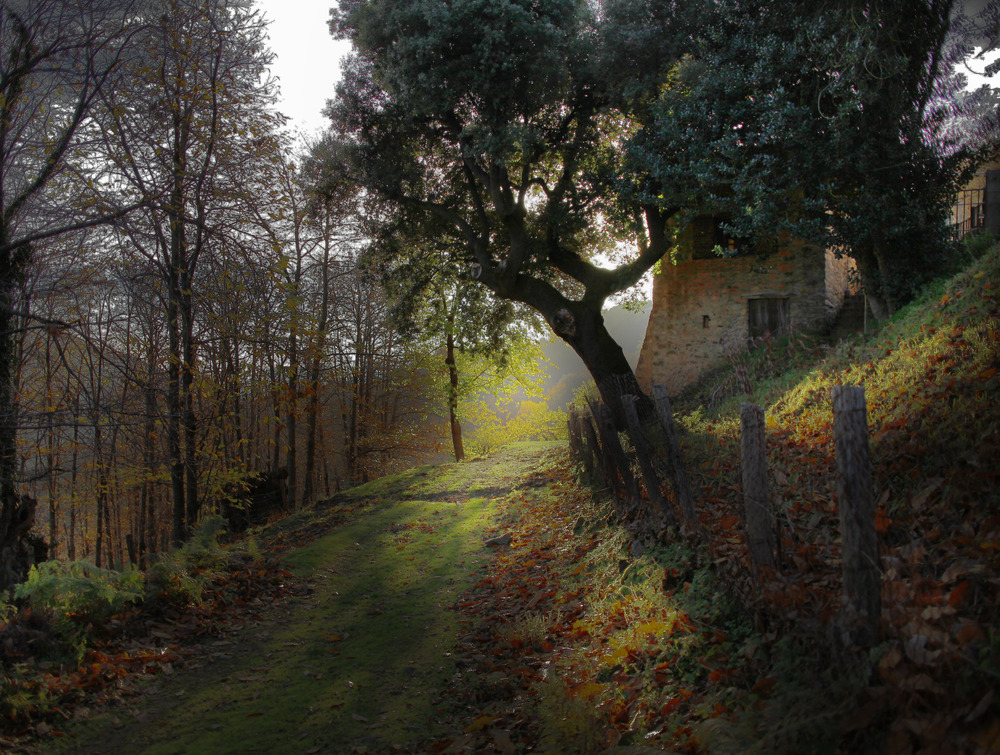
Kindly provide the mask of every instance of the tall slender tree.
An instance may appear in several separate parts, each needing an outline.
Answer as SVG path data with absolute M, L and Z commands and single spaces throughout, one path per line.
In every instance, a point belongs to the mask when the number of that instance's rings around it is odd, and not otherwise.
M 170 459 L 174 541 L 181 542 L 195 522 L 199 511 L 198 430 L 195 389 L 197 362 L 195 319 L 199 262 L 225 242 L 240 223 L 235 211 L 253 184 L 249 171 L 257 160 L 273 151 L 273 117 L 267 107 L 273 102 L 273 86 L 266 71 L 271 57 L 266 45 L 265 26 L 260 13 L 235 0 L 170 0 L 163 12 L 155 11 L 138 42 L 133 61 L 134 84 L 129 89 L 105 92 L 107 148 L 117 170 L 113 179 L 126 195 L 140 197 L 148 202 L 141 224 L 137 219 L 125 229 L 134 250 L 156 263 L 165 283 L 169 359 L 167 389 L 167 442 Z

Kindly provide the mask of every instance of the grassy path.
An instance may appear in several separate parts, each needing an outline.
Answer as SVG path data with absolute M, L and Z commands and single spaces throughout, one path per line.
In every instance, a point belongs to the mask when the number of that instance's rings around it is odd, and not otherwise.
M 46 748 L 46 752 L 101 753 L 318 753 L 406 751 L 415 743 L 438 735 L 434 707 L 439 691 L 455 671 L 458 619 L 452 608 L 456 598 L 482 576 L 489 555 L 483 544 L 509 496 L 538 468 L 541 449 L 511 449 L 490 460 L 413 471 L 358 488 L 337 501 L 370 500 L 369 510 L 351 523 L 287 555 L 295 579 L 311 582 L 312 593 L 267 608 L 263 620 L 236 635 L 210 642 L 186 668 L 156 679 L 134 702 L 69 730 L 59 746 Z

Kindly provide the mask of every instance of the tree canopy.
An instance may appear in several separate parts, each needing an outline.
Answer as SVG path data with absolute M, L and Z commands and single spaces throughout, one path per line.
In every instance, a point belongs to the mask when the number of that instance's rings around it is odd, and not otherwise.
M 542 0 L 343 0 L 331 16 L 331 33 L 353 41 L 355 51 L 328 112 L 343 143 L 351 177 L 412 228 L 445 225 L 462 243 L 445 253 L 497 296 L 531 306 L 580 355 L 613 408 L 619 391 L 640 393 L 622 351 L 605 329 L 600 309 L 608 297 L 630 288 L 671 248 L 673 232 L 698 213 L 724 214 L 763 249 L 787 233 L 838 246 L 856 259 L 868 293 L 884 312 L 913 292 L 899 270 L 929 269 L 944 250 L 945 210 L 969 151 L 965 145 L 941 143 L 934 97 L 946 72 L 945 45 L 954 3 L 937 0 L 909 0 L 904 5 L 850 0 L 819 6 L 794 0 L 663 3 L 646 0 Z M 613 270 L 596 264 L 601 252 L 628 250 Z

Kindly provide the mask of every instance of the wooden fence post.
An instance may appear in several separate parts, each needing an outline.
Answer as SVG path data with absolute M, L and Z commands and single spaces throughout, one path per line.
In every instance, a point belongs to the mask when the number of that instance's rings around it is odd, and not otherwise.
M 768 486 L 764 413 L 763 408 L 744 402 L 741 406 L 741 467 L 747 542 L 751 560 L 755 566 L 773 566 L 775 562 L 775 542 Z
M 571 453 L 573 457 L 576 461 L 581 461 L 582 457 L 582 442 L 579 423 L 580 419 L 579 412 L 575 404 L 570 404 L 568 408 L 568 420 L 569 442 Z
M 593 407 L 596 411 L 595 417 L 603 445 L 608 455 L 611 466 L 620 478 L 630 503 L 637 503 L 639 499 L 639 490 L 638 483 L 633 474 L 622 446 L 609 409 L 604 404 L 597 404 Z
M 616 498 L 621 491 L 621 486 L 615 465 L 615 458 L 609 446 L 608 440 L 605 436 L 602 428 L 600 415 L 603 405 L 599 402 L 589 402 L 590 418 L 584 412 L 583 416 L 589 429 L 594 435 L 593 443 L 600 448 L 599 457 L 601 473 L 606 486 L 610 488 Z
M 676 518 L 660 489 L 659 481 L 652 463 L 638 417 L 636 407 L 637 397 L 633 395 L 623 395 L 622 402 L 630 435 L 632 439 L 643 475 L 650 500 L 658 505 L 667 521 L 672 524 L 677 524 Z
M 858 632 L 854 638 L 861 645 L 872 645 L 877 643 L 881 609 L 879 555 L 872 485 L 864 388 L 855 386 L 833 386 L 832 391 L 838 500 L 842 542 L 842 567 L 845 597 L 859 618 Z
M 654 384 L 652 390 L 657 413 L 664 433 L 667 447 L 667 457 L 673 478 L 675 492 L 682 517 L 686 523 L 691 524 L 695 522 L 696 518 L 692 491 L 686 476 L 686 472 L 670 404 L 665 386 L 661 384 Z
M 581 420 L 583 425 L 585 438 L 585 445 L 587 449 L 585 456 L 585 468 L 588 479 L 593 480 L 595 467 L 603 467 L 602 450 L 599 443 L 593 423 L 589 417 L 582 415 Z

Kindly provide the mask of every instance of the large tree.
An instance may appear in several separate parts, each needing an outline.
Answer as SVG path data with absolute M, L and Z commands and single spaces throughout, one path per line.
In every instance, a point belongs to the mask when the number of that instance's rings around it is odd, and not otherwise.
M 604 326 L 601 310 L 607 298 L 634 285 L 671 248 L 673 232 L 698 213 L 727 214 L 736 230 L 754 237 L 763 252 L 789 233 L 838 246 L 856 259 L 869 294 L 882 313 L 912 293 L 913 268 L 932 270 L 944 247 L 945 209 L 965 154 L 934 139 L 939 118 L 932 101 L 946 69 L 943 51 L 953 4 L 951 0 L 841 1 L 821 5 L 795 0 L 727 0 L 668 3 L 651 0 L 343 0 L 331 20 L 332 33 L 353 41 L 355 50 L 328 114 L 348 148 L 354 179 L 417 224 L 429 214 L 450 226 L 463 245 L 448 255 L 497 296 L 533 307 L 580 356 L 614 410 L 621 392 L 640 393 L 624 355 Z M 594 251 L 614 244 L 627 249 L 615 270 L 596 266 Z
M 875 315 L 883 317 L 916 292 L 922 283 L 938 274 L 948 250 L 946 221 L 963 165 L 969 164 L 969 145 L 946 138 L 943 127 L 955 99 L 947 41 L 954 7 L 952 0 L 905 0 L 893 3 L 844 0 L 817 5 L 796 0 L 720 0 L 700 33 L 694 54 L 675 68 L 676 77 L 651 100 L 648 125 L 632 143 L 644 157 L 639 168 L 665 189 L 661 202 L 677 201 L 676 187 L 695 177 L 704 188 L 695 208 L 727 215 L 736 234 L 755 238 L 762 247 L 772 246 L 786 233 L 841 249 L 855 260 Z M 614 0 L 612 13 L 627 18 L 646 0 Z
M 621 392 L 641 393 L 623 351 L 606 330 L 601 311 L 606 298 L 632 287 L 669 249 L 666 225 L 675 208 L 636 203 L 632 214 L 616 225 L 604 198 L 617 166 L 609 147 L 624 137 L 629 125 L 607 92 L 600 62 L 592 4 L 578 0 L 481 0 L 401 2 L 345 0 L 333 17 L 332 32 L 353 41 L 356 50 L 329 111 L 336 128 L 351 148 L 353 177 L 375 195 L 394 204 L 401 215 L 432 216 L 449 225 L 462 244 L 448 256 L 498 297 L 522 303 L 537 311 L 582 358 L 610 405 L 617 408 Z M 635 253 L 613 270 L 595 264 L 594 252 L 612 242 L 612 230 L 631 242 Z M 685 47 L 681 37 L 668 54 L 677 58 Z

